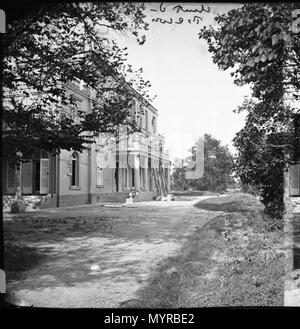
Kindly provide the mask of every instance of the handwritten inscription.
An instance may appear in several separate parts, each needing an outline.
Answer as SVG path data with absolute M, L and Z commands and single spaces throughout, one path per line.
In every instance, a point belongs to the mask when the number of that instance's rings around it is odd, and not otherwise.
M 185 9 L 181 6 L 179 5 L 174 7 L 173 8 L 174 11 L 175 9 L 176 13 L 182 12 L 195 13 L 200 13 L 205 12 L 209 13 L 210 11 L 210 7 L 205 8 L 202 4 L 200 9 Z
M 166 18 L 157 17 L 153 18 L 152 19 L 152 23 L 153 22 L 172 25 L 170 24 L 182 24 L 186 22 L 186 23 L 193 24 L 199 24 L 203 19 L 199 14 L 205 13 L 209 13 L 210 12 L 210 8 L 209 6 L 205 7 L 204 5 L 201 5 L 197 8 L 192 8 L 184 7 L 181 5 L 177 5 L 172 7 L 171 11 L 175 12 L 177 14 L 183 14 L 181 13 L 189 14 L 193 14 L 193 16 L 188 18 L 184 18 L 180 16 L 175 18 L 170 17 Z M 150 11 L 162 13 L 165 13 L 167 9 L 165 3 L 163 2 L 161 3 L 160 4 L 159 9 L 150 9 Z
M 181 17 L 177 18 L 179 19 L 174 19 L 170 17 L 168 20 L 157 17 L 152 19 L 152 22 L 158 22 L 164 24 L 174 24 L 172 23 L 178 24 L 182 24 L 184 21 L 185 20 Z M 202 17 L 196 16 L 194 16 L 193 19 L 188 19 L 186 20 L 189 24 L 194 23 L 199 24 L 199 23 L 202 19 Z

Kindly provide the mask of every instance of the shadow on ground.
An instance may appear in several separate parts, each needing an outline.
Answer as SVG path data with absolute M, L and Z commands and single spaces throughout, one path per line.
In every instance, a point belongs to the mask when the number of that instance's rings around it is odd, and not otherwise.
M 6 274 L 9 280 L 16 280 L 21 278 L 23 273 L 24 272 L 32 269 L 39 265 L 43 260 L 47 258 L 48 250 L 43 249 L 35 247 L 32 247 L 24 243 L 16 242 L 5 242 L 5 260 Z
M 131 282 L 134 278 L 136 282 L 147 280 L 145 270 L 156 266 L 159 258 L 164 257 L 177 248 L 181 241 L 189 234 L 191 229 L 196 228 L 204 223 L 203 217 L 208 219 L 214 215 L 194 208 L 182 209 L 179 207 L 167 210 L 156 208 L 138 210 L 134 209 L 101 209 L 101 216 L 96 209 L 83 212 L 59 212 L 26 214 L 19 216 L 15 216 L 4 222 L 5 241 L 7 246 L 6 252 L 8 279 L 11 288 L 42 290 L 41 289 L 61 286 L 68 287 L 73 287 L 79 284 L 83 285 L 95 282 L 105 282 L 109 280 L 113 283 Z M 99 266 L 99 270 L 92 270 L 93 266 Z M 18 241 L 23 241 L 20 245 Z

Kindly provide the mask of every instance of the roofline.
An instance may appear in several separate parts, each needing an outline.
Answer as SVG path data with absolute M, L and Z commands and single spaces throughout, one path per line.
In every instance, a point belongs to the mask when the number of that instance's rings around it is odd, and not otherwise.
M 139 100 L 143 102 L 145 106 L 146 106 L 152 110 L 153 113 L 154 111 L 156 115 L 158 111 L 158 110 L 138 92 L 122 77 L 119 77 L 115 76 L 113 77 L 120 81 L 125 83 L 128 88 L 132 91 L 133 91 L 136 96 L 137 96 Z
M 111 76 L 117 80 L 124 83 L 130 90 L 134 92 L 134 93 L 140 101 L 144 103 L 144 105 L 148 107 L 153 112 L 156 114 L 157 114 L 158 110 L 138 92 L 128 83 L 122 75 L 116 72 L 114 68 L 111 68 Z M 107 65 L 107 63 L 103 63 L 106 65 Z M 92 52 L 95 52 L 93 49 Z

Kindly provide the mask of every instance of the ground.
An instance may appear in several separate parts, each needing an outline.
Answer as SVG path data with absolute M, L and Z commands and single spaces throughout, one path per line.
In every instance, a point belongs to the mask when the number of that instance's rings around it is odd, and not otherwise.
M 285 239 L 282 220 L 269 217 L 263 212 L 263 206 L 255 196 L 242 193 L 230 193 L 219 196 L 176 196 L 177 201 L 156 201 L 136 203 L 121 207 L 117 205 L 90 205 L 39 211 L 20 215 L 5 214 L 6 267 L 8 279 L 8 291 L 19 303 L 36 306 L 55 307 L 85 307 L 106 308 L 110 307 L 161 308 L 224 306 L 282 306 L 284 302 L 284 272 L 288 249 L 285 245 Z
M 219 211 L 218 215 L 214 217 L 204 225 L 194 231 L 176 254 L 164 260 L 144 288 L 139 291 L 139 299 L 129 305 L 130 307 L 163 308 L 207 307 L 236 306 L 282 306 L 284 302 L 284 274 L 287 252 L 290 248 L 286 248 L 282 219 L 271 218 L 265 214 L 263 206 L 255 196 L 242 193 L 234 193 L 218 197 L 214 197 L 197 202 L 194 206 L 198 208 L 213 211 Z
M 117 307 L 137 298 L 138 292 L 144 288 L 163 260 L 175 254 L 195 231 L 203 226 L 209 220 L 217 216 L 221 212 L 196 208 L 194 204 L 209 197 L 194 197 L 188 201 L 145 202 L 121 207 L 105 207 L 98 205 L 79 206 L 70 208 L 46 210 L 20 215 L 4 214 L 6 249 L 12 255 L 8 260 L 8 291 L 25 304 L 44 307 L 93 307 L 98 308 Z

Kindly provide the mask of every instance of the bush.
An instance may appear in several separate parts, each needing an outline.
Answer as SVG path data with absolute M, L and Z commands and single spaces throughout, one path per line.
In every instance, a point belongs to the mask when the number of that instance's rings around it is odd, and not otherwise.
M 259 195 L 259 190 L 256 186 L 246 185 L 248 184 L 243 184 L 242 187 L 242 192 L 249 194 L 251 194 L 257 196 Z
M 16 200 L 11 203 L 11 213 L 24 213 L 26 209 L 26 203 L 22 200 Z

